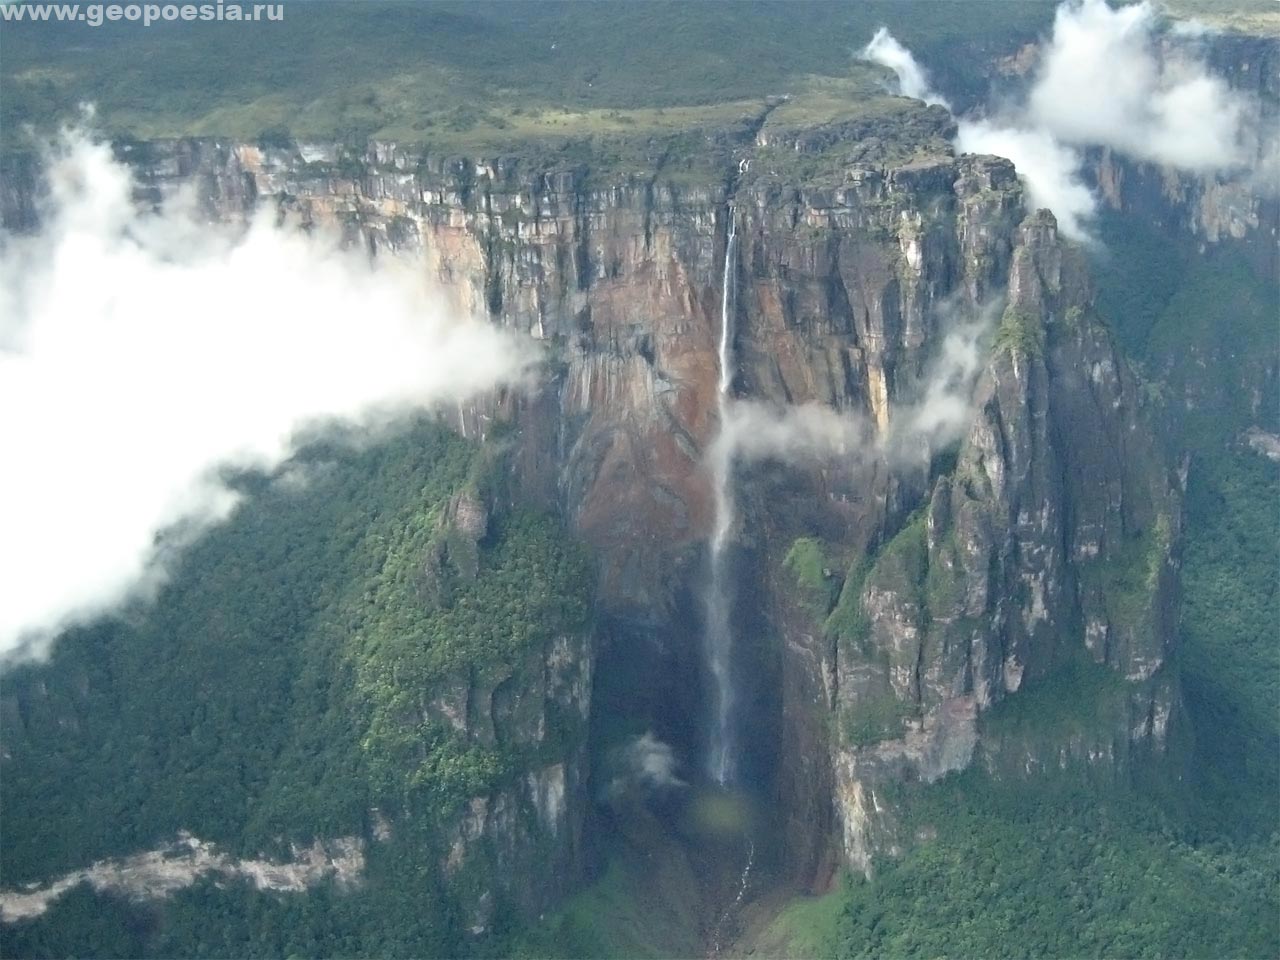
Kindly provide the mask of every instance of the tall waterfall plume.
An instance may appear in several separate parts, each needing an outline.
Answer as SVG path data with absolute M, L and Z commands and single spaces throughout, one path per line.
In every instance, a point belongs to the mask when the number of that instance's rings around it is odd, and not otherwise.
M 731 669 L 732 635 L 730 609 L 731 599 L 726 553 L 735 510 L 732 487 L 733 451 L 728 429 L 734 375 L 733 360 L 736 271 L 736 215 L 731 203 L 728 208 L 729 220 L 722 285 L 718 394 L 719 434 L 712 446 L 711 464 L 714 507 L 714 524 L 710 547 L 710 579 L 706 600 L 705 642 L 707 659 L 714 688 L 714 716 L 710 739 L 709 772 L 718 783 L 727 784 L 733 777 L 733 719 L 734 699 Z

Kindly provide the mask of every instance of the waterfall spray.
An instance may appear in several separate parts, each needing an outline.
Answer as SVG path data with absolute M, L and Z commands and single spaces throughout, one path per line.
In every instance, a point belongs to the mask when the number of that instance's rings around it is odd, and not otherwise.
M 732 357 L 736 270 L 736 217 L 731 203 L 728 208 L 729 221 L 722 284 L 718 395 L 719 434 L 713 444 L 711 461 L 714 507 L 714 524 L 710 547 L 710 583 L 706 600 L 706 653 L 714 687 L 715 713 L 711 734 L 709 757 L 709 773 L 720 784 L 728 784 L 733 774 L 731 649 L 732 645 L 729 590 L 725 554 L 734 516 L 732 488 L 733 450 L 727 430 L 734 372 Z

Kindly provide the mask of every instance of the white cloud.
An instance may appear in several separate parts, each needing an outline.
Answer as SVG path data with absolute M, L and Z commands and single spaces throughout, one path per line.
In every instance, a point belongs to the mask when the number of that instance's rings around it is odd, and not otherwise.
M 1216 33 L 1210 26 L 1195 18 L 1175 21 L 1172 26 L 1170 32 L 1176 37 L 1192 39 L 1198 39 Z
M 1079 3 L 1065 3 L 1057 9 L 1052 36 L 1028 99 L 1027 110 L 1030 120 L 1066 144 L 1109 146 L 1133 157 L 1196 171 L 1232 168 L 1246 163 L 1246 102 L 1188 52 L 1173 50 L 1162 58 L 1157 48 L 1157 17 L 1147 2 L 1113 9 L 1103 0 L 1085 0 Z
M 1096 197 L 1081 179 L 1081 157 L 1079 152 L 1058 142 L 1050 132 L 1042 128 L 1023 127 L 980 119 L 960 121 L 954 147 L 961 153 L 987 154 L 1004 157 L 1013 162 L 1024 184 L 1029 208 L 1049 208 L 1054 213 L 1063 234 L 1074 239 L 1088 239 L 1087 225 L 1097 208 Z
M 619 769 L 610 782 L 609 793 L 615 797 L 620 795 L 632 784 L 648 790 L 660 790 L 680 788 L 687 786 L 686 782 L 678 776 L 679 762 L 671 746 L 660 740 L 651 731 L 634 738 L 618 750 L 615 756 Z
M 867 417 L 851 411 L 839 411 L 817 403 L 781 406 L 753 401 L 735 401 L 728 410 L 728 418 L 716 441 L 712 456 L 752 460 L 775 459 L 792 462 L 838 457 L 844 461 L 863 462 L 879 459 L 895 464 L 918 463 L 961 438 L 973 418 L 973 391 L 985 359 L 984 343 L 999 314 L 1001 303 L 995 300 L 968 317 L 949 303 L 940 307 L 940 321 L 946 331 L 940 340 L 940 350 L 927 368 L 916 400 L 891 407 L 888 430 L 882 434 Z
M 993 301 L 978 311 L 975 317 L 957 320 L 952 309 L 944 309 L 943 314 L 947 328 L 939 353 L 927 370 L 922 399 L 899 410 L 897 432 L 910 447 L 924 442 L 930 449 L 938 449 L 958 440 L 971 421 L 973 413 L 972 393 L 986 356 L 983 345 L 999 314 L 1001 302 Z
M 930 87 L 926 73 L 914 58 L 910 51 L 892 36 L 886 27 L 881 27 L 861 53 L 862 58 L 882 65 L 894 71 L 897 77 L 902 95 L 922 100 L 930 104 L 939 104 L 950 110 L 950 104 Z
M 959 152 L 1002 156 L 1013 162 L 1027 191 L 1029 204 L 1035 208 L 1046 207 L 1054 212 L 1064 235 L 1077 239 L 1088 239 L 1086 223 L 1096 210 L 1096 200 L 1080 178 L 1081 157 L 1078 152 L 1060 143 L 1049 130 L 1035 125 L 1028 120 L 958 118 L 955 147 Z M 863 57 L 893 69 L 899 78 L 901 92 L 905 95 L 950 107 L 945 99 L 929 88 L 926 75 L 911 53 L 882 27 L 864 50 Z
M 1103 0 L 1080 0 L 1059 5 L 1051 35 L 1025 103 L 996 118 L 958 117 L 957 151 L 1001 155 L 1013 161 L 1026 187 L 1031 206 L 1052 209 L 1065 235 L 1085 241 L 1098 202 L 1081 178 L 1082 148 L 1103 145 L 1137 159 L 1203 173 L 1257 165 L 1266 151 L 1257 144 L 1256 107 L 1212 73 L 1187 42 L 1196 35 L 1195 29 L 1172 30 L 1176 42 L 1161 49 L 1158 17 L 1148 2 L 1112 8 Z M 906 49 L 881 27 L 862 55 L 895 70 L 903 93 L 935 104 L 947 102 L 927 84 L 927 75 Z
M 516 341 L 483 323 L 457 319 L 415 266 L 343 251 L 328 239 L 278 225 L 266 211 L 239 234 L 200 223 L 189 204 L 174 203 L 157 214 L 141 214 L 132 203 L 130 176 L 103 145 L 70 133 L 50 156 L 51 203 L 37 236 L 6 239 L 0 254 L 0 495 L 0 657 L 42 654 L 59 629 L 88 621 L 149 590 L 164 577 L 164 558 L 233 509 L 235 497 L 218 476 L 223 468 L 272 468 L 291 456 L 297 431 L 332 421 L 365 428 L 385 426 L 410 411 L 475 394 L 519 375 L 527 357 Z
M 874 427 L 867 419 L 856 413 L 841 411 L 816 403 L 781 406 L 756 401 L 738 400 L 729 407 L 727 420 L 715 442 L 718 448 L 744 460 L 755 460 L 772 458 L 793 461 L 837 456 L 848 459 L 858 459 L 874 450 L 876 442 Z

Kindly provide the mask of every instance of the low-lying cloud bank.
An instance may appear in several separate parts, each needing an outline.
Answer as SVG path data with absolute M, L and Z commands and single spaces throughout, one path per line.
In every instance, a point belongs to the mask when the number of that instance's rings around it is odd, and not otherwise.
M 192 203 L 176 201 L 155 214 L 134 206 L 129 171 L 92 137 L 73 131 L 50 149 L 50 201 L 37 236 L 0 238 L 0 538 L 0 660 L 43 655 L 58 631 L 93 619 L 153 590 L 165 577 L 166 558 L 233 510 L 237 497 L 220 476 L 226 469 L 274 469 L 293 454 L 300 431 L 335 424 L 371 429 L 391 426 L 410 413 L 466 398 L 519 377 L 529 357 L 517 341 L 486 324 L 455 316 L 439 291 L 425 282 L 422 267 L 340 249 L 330 237 L 305 234 L 266 212 L 237 232 L 202 223 Z
M 1053 210 L 1065 235 L 1087 239 L 1089 221 L 1096 211 L 1096 199 L 1082 181 L 1080 147 L 1105 146 L 1135 158 L 1202 173 L 1249 168 L 1264 152 L 1256 126 L 1257 107 L 1212 73 L 1187 42 L 1161 46 L 1160 23 L 1155 9 L 1147 2 L 1112 9 L 1104 0 L 1082 0 L 1059 5 L 1051 34 L 1025 102 L 990 118 L 958 118 L 958 151 L 1001 155 L 1013 161 L 1025 183 L 1031 204 Z M 882 28 L 861 54 L 895 71 L 903 94 L 945 105 L 945 101 L 928 88 L 926 74 L 905 48 Z M 1189 41 L 1187 31 L 1174 31 L 1174 37 Z
M 1032 123 L 1066 144 L 1108 146 L 1135 158 L 1200 172 L 1247 165 L 1249 158 L 1249 135 L 1244 122 L 1250 113 L 1244 101 L 1187 49 L 1171 48 L 1167 57 L 1158 56 L 1157 13 L 1149 2 L 1113 9 L 1102 0 L 1086 0 L 1078 4 L 1063 4 L 1056 13 L 1053 36 L 1028 99 L 1027 112 Z

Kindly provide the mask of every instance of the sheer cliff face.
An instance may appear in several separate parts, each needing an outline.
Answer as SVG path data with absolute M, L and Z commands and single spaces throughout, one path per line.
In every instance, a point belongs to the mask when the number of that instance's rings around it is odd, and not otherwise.
M 662 675 L 676 668 L 697 672 L 697 626 L 688 615 L 713 517 L 704 454 L 715 432 L 720 298 L 729 215 L 737 217 L 736 393 L 776 405 L 817 403 L 863 419 L 883 438 L 922 390 L 951 313 L 1004 308 L 979 377 L 972 419 L 957 450 L 918 449 L 907 459 L 865 453 L 743 467 L 739 474 L 738 592 L 754 612 L 738 646 L 758 710 L 743 717 L 745 739 L 766 740 L 764 780 L 782 808 L 790 866 L 798 876 L 816 877 L 833 848 L 857 868 L 901 842 L 887 789 L 907 781 L 928 781 L 978 760 L 1010 776 L 1075 760 L 1117 767 L 1135 747 L 1162 750 L 1176 700 L 1166 661 L 1173 623 L 1178 505 L 1152 441 L 1136 385 L 1095 315 L 1079 254 L 1060 242 L 1051 217 L 1026 213 L 1012 166 L 995 158 L 944 156 L 888 168 L 850 169 L 839 187 L 780 187 L 762 171 L 699 187 L 661 177 L 537 171 L 505 162 L 438 162 L 383 143 L 354 158 L 321 147 L 273 148 L 178 141 L 134 147 L 142 181 L 157 195 L 192 181 L 212 214 L 232 220 L 270 202 L 312 221 L 336 223 L 368 248 L 413 251 L 456 291 L 460 307 L 547 343 L 547 366 L 532 389 L 456 413 L 460 430 L 483 434 L 497 418 L 517 427 L 512 495 L 558 507 L 599 558 L 602 618 L 628 637 L 601 637 L 598 677 L 626 667 L 696 710 L 696 682 Z M 1083 729 L 1040 738 L 1017 727 L 987 730 L 983 718 L 1003 699 L 1072 661 L 1077 650 L 1117 679 L 1099 716 Z M 552 837 L 575 837 L 586 800 L 581 756 L 540 772 L 527 785 Z M 823 601 L 804 603 L 781 561 L 797 537 L 816 538 L 825 550 Z M 458 826 L 458 849 L 497 830 L 513 849 L 534 849 L 515 828 L 499 830 L 502 798 L 477 798 Z
M 534 393 L 459 414 L 464 432 L 482 431 L 489 415 L 513 416 L 522 427 L 521 478 L 541 495 L 554 497 L 602 557 L 607 608 L 648 618 L 671 605 L 673 570 L 700 549 L 710 526 L 709 488 L 702 455 L 715 431 L 720 299 L 728 210 L 725 185 L 691 187 L 659 179 L 622 177 L 602 187 L 588 170 L 533 173 L 516 164 L 421 161 L 391 145 L 374 145 L 366 156 L 339 161 L 337 152 L 316 146 L 292 150 L 181 142 L 147 145 L 142 177 L 154 197 L 193 181 L 209 209 L 222 219 L 240 219 L 260 203 L 275 202 L 307 221 L 335 223 L 370 249 L 416 250 L 457 295 L 459 308 L 524 332 L 548 344 L 545 374 Z M 941 304 L 958 298 L 972 306 L 1001 294 L 1022 206 L 1011 165 L 991 158 L 942 159 L 888 170 L 866 169 L 839 189 L 785 189 L 746 176 L 734 199 L 740 239 L 737 395 L 782 404 L 818 403 L 864 415 L 886 431 L 897 399 L 919 388 L 926 363 L 935 354 Z M 886 503 L 900 504 L 903 479 L 881 469 L 859 478 L 858 505 L 834 508 L 868 539 L 883 526 Z
M 1155 225 L 1170 239 L 1181 245 L 1195 245 L 1200 251 L 1229 244 L 1246 254 L 1262 274 L 1276 276 L 1280 269 L 1277 241 L 1280 219 L 1280 147 L 1270 144 L 1251 177 L 1236 173 L 1202 175 L 1135 161 L 1103 147 L 1087 151 L 1083 173 L 1094 186 L 1103 209 L 1114 211 L 1135 222 Z M 1258 124 L 1261 130 L 1277 129 L 1274 110 Z
M 976 414 L 951 473 L 937 478 L 925 508 L 876 557 L 860 585 L 854 582 L 864 626 L 844 636 L 835 653 L 836 793 L 847 856 L 866 869 L 875 850 L 896 844 L 892 805 L 876 794 L 903 781 L 931 781 L 978 758 L 997 775 L 1020 776 L 1077 761 L 1119 770 L 1134 750 L 1164 751 L 1177 690 L 1165 664 L 1175 627 L 1177 502 L 1144 416 L 1136 382 L 1089 308 L 1090 295 L 1078 253 L 1059 244 L 1052 219 L 1040 213 L 1019 226 L 1008 276 L 1008 301 L 978 390 Z M 1037 682 L 1047 682 L 1079 655 L 1081 639 L 1087 658 L 1109 669 L 1084 690 L 1090 700 L 1075 705 L 1089 719 L 1081 728 L 1038 731 L 983 721 L 998 702 Z M 867 705 L 874 705 L 880 726 L 867 734 Z

